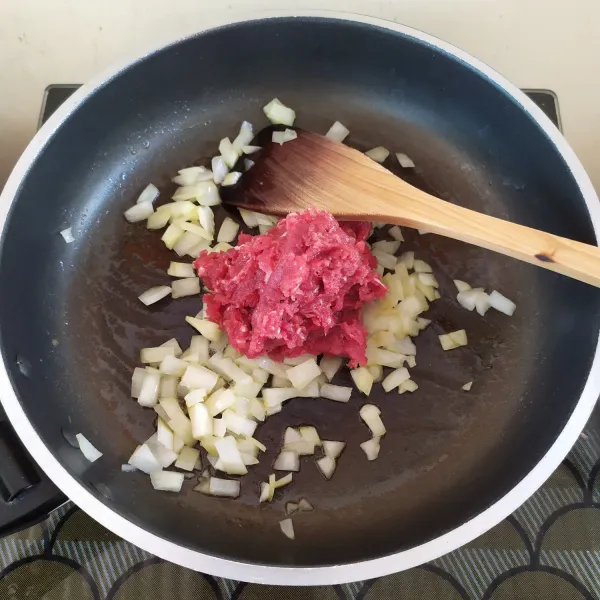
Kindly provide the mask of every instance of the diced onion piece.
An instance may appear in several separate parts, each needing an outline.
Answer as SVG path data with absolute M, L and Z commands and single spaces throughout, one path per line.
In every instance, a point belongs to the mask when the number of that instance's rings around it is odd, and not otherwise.
M 249 159 L 244 159 L 243 163 L 244 165 L 244 169 L 245 171 L 249 171 L 255 164 L 255 162 Z
M 288 451 L 293 452 L 301 456 L 313 455 L 315 452 L 315 445 L 310 442 L 305 440 L 290 442 L 284 445 L 284 450 Z
M 467 346 L 467 338 L 465 330 L 459 330 L 451 333 L 438 336 L 442 347 L 445 351 L 457 348 L 463 346 Z
M 222 186 L 232 186 L 238 183 L 242 175 L 242 173 L 238 171 L 232 171 L 226 175 L 222 183 Z
M 457 295 L 457 300 L 460 305 L 467 310 L 471 311 L 474 310 L 476 305 L 478 296 L 482 293 L 485 293 L 479 288 L 475 288 L 459 292 Z
M 239 211 L 241 217 L 247 227 L 252 228 L 258 227 L 258 223 L 256 217 L 256 213 L 240 208 Z
M 470 391 L 473 383 L 473 381 L 470 381 L 463 385 L 461 389 L 465 391 Z
M 342 365 L 342 358 L 338 357 L 330 356 L 324 356 L 321 360 L 319 365 L 321 370 L 326 376 L 329 381 L 331 381 L 338 371 Z
M 372 149 L 366 152 L 365 155 L 376 162 L 382 163 L 386 160 L 390 153 L 385 147 L 380 146 Z
M 180 384 L 191 390 L 201 388 L 206 390 L 209 392 L 217 385 L 218 375 L 212 371 L 200 365 L 188 365 Z
M 369 371 L 364 367 L 360 367 L 350 371 L 353 380 L 358 390 L 368 396 L 370 393 L 373 383 L 373 377 Z
M 188 412 L 192 427 L 192 434 L 195 439 L 200 439 L 206 436 L 212 435 L 213 429 L 213 420 L 208 411 L 205 405 L 200 402 L 189 407 Z
M 229 480 L 212 477 L 209 480 L 208 493 L 211 495 L 221 497 L 237 498 L 240 494 L 240 481 L 236 480 Z
M 275 489 L 277 489 L 285 486 L 292 482 L 293 477 L 292 473 L 288 473 L 287 475 L 278 480 L 275 480 L 272 486 Z
M 285 471 L 292 471 L 296 472 L 300 470 L 300 464 L 299 455 L 294 452 L 283 450 L 279 455 L 275 461 L 273 468 L 274 470 Z
M 215 206 L 221 204 L 221 200 L 217 186 L 212 182 L 204 182 L 204 186 L 201 193 L 197 198 L 198 203 L 203 206 Z
M 185 399 L 186 405 L 188 409 L 196 404 L 205 400 L 207 393 L 205 389 L 196 389 L 185 395 Z
M 329 399 L 340 402 L 348 402 L 351 396 L 352 388 L 350 387 L 339 386 L 330 384 L 323 384 L 320 389 L 320 396 L 323 398 Z
M 380 265 L 389 270 L 393 270 L 395 268 L 397 261 L 396 257 L 392 254 L 388 254 L 388 253 L 377 250 L 373 250 L 372 253 L 375 257 Z
M 315 427 L 311 426 L 304 426 L 300 427 L 298 431 L 300 435 L 302 440 L 311 444 L 314 446 L 321 446 L 321 441 L 317 431 Z
M 461 280 L 453 280 L 458 292 L 463 292 L 467 291 L 471 289 L 471 286 L 467 283 Z
M 509 316 L 513 315 L 516 309 L 516 304 L 495 290 L 489 295 L 489 300 L 490 306 L 500 312 Z
M 159 471 L 150 473 L 150 477 L 153 488 L 160 491 L 180 492 L 184 479 L 184 475 L 185 474 L 171 471 Z
M 175 349 L 172 347 L 158 346 L 160 347 L 144 348 L 140 351 L 140 362 L 149 364 L 156 363 L 160 363 L 165 357 L 170 356 L 175 358 Z
M 412 380 L 409 379 L 401 384 L 398 389 L 399 394 L 402 394 L 406 392 L 411 392 L 411 393 L 417 390 L 418 386 L 416 382 Z
M 222 332 L 217 324 L 205 319 L 200 319 L 193 317 L 187 316 L 186 321 L 208 340 L 212 342 L 218 342 L 221 340 Z
M 402 153 L 396 153 L 396 157 L 401 167 L 406 168 L 414 168 L 415 164 L 406 154 Z
M 225 374 L 228 378 L 241 385 L 253 383 L 252 377 L 235 364 L 233 360 L 226 358 L 216 353 L 209 361 L 209 365 L 213 365 L 220 371 Z
M 314 510 L 313 506 L 307 500 L 303 498 L 298 503 L 298 512 L 309 512 Z
M 143 382 L 146 376 L 147 372 L 144 368 L 136 367 L 133 372 L 131 386 L 131 397 L 137 399 L 141 391 Z
M 380 451 L 380 437 L 375 437 L 360 444 L 361 449 L 365 452 L 368 460 L 371 461 L 376 460 L 378 456 Z
M 476 311 L 480 316 L 484 316 L 491 306 L 489 298 L 489 295 L 482 291 L 478 295 L 476 299 L 475 306 Z
M 148 219 L 152 215 L 154 211 L 153 206 L 151 202 L 145 202 L 138 204 L 136 204 L 125 211 L 124 215 L 127 220 L 131 223 L 133 223 Z
M 338 121 L 336 121 L 331 127 L 325 136 L 336 142 L 342 142 L 348 136 L 350 132 L 343 124 Z
M 152 407 L 156 405 L 158 401 L 158 396 L 161 378 L 159 373 L 147 373 L 142 384 L 138 398 L 138 402 L 141 406 L 148 407 Z
M 303 438 L 302 437 L 298 430 L 292 427 L 287 427 L 284 436 L 284 446 L 291 443 L 297 442 L 301 442 Z
M 284 132 L 284 142 L 288 142 L 297 139 L 297 133 L 295 130 L 287 128 Z
M 222 438 L 226 437 L 227 427 L 224 419 L 220 418 L 219 419 L 215 418 L 213 421 L 213 435 L 217 438 Z
M 244 463 L 237 447 L 235 438 L 232 436 L 227 436 L 223 438 L 215 441 L 215 446 L 224 471 L 231 475 L 242 475 L 247 473 L 247 469 Z
M 80 433 L 75 436 L 79 445 L 79 448 L 87 460 L 94 462 L 98 459 L 104 455 L 95 448 L 87 438 Z
M 317 466 L 327 480 L 331 479 L 336 467 L 336 461 L 331 457 L 326 455 L 316 461 Z
M 305 354 L 295 357 L 285 358 L 283 361 L 284 364 L 290 366 L 296 366 L 301 364 L 312 358 L 317 358 L 313 355 L 309 354 Z
M 400 242 L 396 241 L 382 240 L 372 244 L 372 249 L 376 250 L 390 254 L 395 254 L 400 246 Z
M 418 273 L 418 279 L 423 285 L 432 287 L 437 288 L 439 287 L 439 283 L 437 281 L 435 277 L 432 273 Z
M 401 230 L 399 226 L 395 225 L 389 229 L 389 233 L 391 237 L 395 239 L 396 241 L 403 242 L 404 238 Z
M 174 436 L 173 432 L 163 419 L 159 417 L 157 420 L 157 441 L 169 450 L 173 450 L 174 440 Z
M 292 540 L 295 540 L 295 536 L 292 519 L 288 518 L 283 520 L 279 522 L 281 530 L 285 536 Z
M 431 273 L 432 269 L 430 265 L 424 261 L 423 260 L 415 259 L 413 263 L 413 270 L 417 273 Z
M 171 285 L 172 293 L 172 298 L 175 299 L 187 296 L 200 294 L 200 281 L 198 277 L 194 276 L 193 277 L 180 279 L 173 281 Z
M 150 202 L 151 204 L 157 199 L 159 195 L 159 191 L 157 187 L 151 183 L 142 191 L 136 202 L 139 204 L 146 202 Z
M 257 423 L 251 419 L 242 416 L 237 414 L 231 409 L 226 409 L 223 413 L 223 419 L 225 422 L 227 429 L 231 432 L 237 435 L 243 435 L 251 438 L 257 428 Z
M 262 149 L 261 146 L 260 146 L 247 145 L 242 148 L 243 153 L 246 154 L 252 154 Z
M 228 166 L 223 156 L 216 156 L 212 158 L 211 166 L 213 174 L 213 179 L 216 184 L 220 184 L 225 178 L 229 170 Z
M 273 375 L 278 375 L 286 378 L 288 377 L 286 368 L 282 364 L 278 363 L 267 357 L 261 357 L 255 360 L 255 361 L 258 366 Z
M 411 378 L 408 370 L 404 367 L 392 371 L 382 382 L 382 386 L 385 391 L 389 392 L 398 387 L 404 382 Z
M 148 217 L 146 225 L 147 229 L 153 230 L 160 229 L 166 226 L 170 219 L 171 215 L 171 204 L 169 204 L 158 207 L 154 213 Z
M 161 239 L 168 249 L 173 249 L 177 243 L 184 234 L 184 230 L 180 227 L 173 222 L 165 231 Z
M 285 506 L 285 509 L 286 515 L 290 516 L 295 512 L 298 510 L 298 503 L 292 502 L 287 502 Z
M 263 481 L 260 485 L 260 492 L 259 503 L 268 502 L 266 501 L 271 501 L 272 496 L 271 495 L 271 488 L 269 484 Z
M 129 458 L 128 463 L 137 469 L 149 474 L 162 469 L 162 468 L 157 459 L 147 444 L 142 444 L 136 448 L 131 457 Z
M 276 97 L 263 108 L 263 109 L 268 119 L 274 124 L 278 124 L 285 125 L 290 127 L 293 126 L 296 115 L 294 111 L 283 104 Z
M 324 453 L 332 459 L 337 459 L 341 454 L 346 446 L 346 442 L 334 441 L 325 441 L 325 439 L 322 443 Z
M 377 406 L 370 404 L 362 406 L 359 412 L 360 416 L 371 431 L 374 437 L 382 437 L 386 432 L 385 427 L 380 417 L 380 410 Z
M 197 211 L 199 222 L 206 232 L 212 237 L 214 236 L 215 228 L 214 214 L 210 206 L 198 206 Z
M 138 297 L 141 302 L 147 306 L 151 305 L 171 294 L 171 286 L 157 286 L 149 289 L 143 293 Z
M 310 384 L 315 378 L 319 376 L 322 372 L 316 362 L 315 358 L 312 357 L 300 364 L 287 370 L 287 376 L 293 385 L 297 390 L 301 390 Z
M 414 253 L 412 250 L 401 255 L 398 259 L 398 263 L 403 264 L 405 265 L 407 269 L 413 269 L 415 259 L 414 257 Z
M 234 241 L 239 229 L 239 225 L 229 217 L 226 217 L 219 231 L 217 238 L 217 242 L 230 242 Z
M 223 138 L 219 144 L 219 151 L 225 162 L 228 167 L 231 168 L 234 166 L 238 159 L 241 152 L 241 147 L 238 152 L 233 145 L 229 138 Z
M 367 368 L 368 370 L 371 374 L 373 378 L 374 382 L 378 382 L 382 380 L 383 376 L 383 367 L 380 365 L 369 365 Z
M 286 401 L 299 396 L 299 392 L 294 388 L 263 388 L 262 394 L 266 407 L 274 407 L 279 406 Z
M 238 134 L 232 143 L 233 146 L 238 152 L 242 152 L 244 147 L 246 147 L 252 140 L 254 136 L 252 124 L 246 121 L 243 121 Z
M 72 229 L 73 228 L 69 227 L 59 232 L 61 233 L 60 234 L 63 238 L 66 243 L 71 243 L 75 241 L 75 239 L 72 234 Z
M 194 269 L 192 264 L 188 263 L 175 262 L 171 262 L 169 268 L 167 272 L 170 276 L 174 277 L 183 278 L 190 278 L 195 277 Z
M 212 179 L 212 172 L 204 167 L 195 166 L 187 168 L 178 171 L 178 175 L 172 179 L 173 182 L 181 186 L 190 186 L 198 182 Z

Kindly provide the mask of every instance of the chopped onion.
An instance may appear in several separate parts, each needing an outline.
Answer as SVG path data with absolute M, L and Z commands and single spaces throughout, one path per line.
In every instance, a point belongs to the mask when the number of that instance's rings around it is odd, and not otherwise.
M 148 219 L 152 215 L 154 211 L 153 206 L 151 202 L 145 202 L 138 204 L 136 204 L 125 211 L 124 215 L 127 220 L 131 223 L 133 223 Z
M 385 427 L 380 417 L 381 411 L 377 406 L 370 404 L 362 406 L 359 412 L 360 416 L 371 431 L 374 437 L 382 437 L 386 432 Z
M 137 469 L 149 474 L 162 469 L 157 459 L 147 444 L 142 444 L 136 448 L 131 457 L 129 458 L 128 463 Z
M 336 142 L 342 142 L 348 136 L 350 132 L 343 124 L 338 121 L 336 121 L 331 127 L 325 136 Z
M 294 111 L 283 104 L 276 97 L 263 108 L 263 109 L 268 119 L 274 124 L 278 124 L 285 125 L 290 127 L 293 126 L 296 115 Z
M 415 167 L 415 163 L 405 154 L 401 153 L 396 153 L 396 157 L 399 163 L 402 168 L 413 168 Z
M 80 433 L 75 436 L 79 445 L 79 448 L 84 456 L 91 462 L 94 462 L 98 459 L 104 455 L 95 448 L 87 438 Z
M 295 512 L 298 510 L 298 503 L 292 502 L 287 502 L 285 506 L 285 509 L 286 515 L 290 516 Z
M 309 512 L 314 510 L 313 506 L 305 499 L 301 499 L 298 503 L 298 512 Z
M 326 376 L 330 382 L 334 377 L 342 365 L 342 358 L 338 357 L 328 356 L 323 356 L 321 360 L 319 365 L 321 370 Z
M 287 376 L 293 385 L 297 390 L 301 390 L 307 386 L 317 377 L 322 373 L 322 372 L 316 362 L 315 358 L 312 357 L 300 364 L 287 370 Z
M 156 439 L 151 439 L 155 437 L 153 435 L 146 443 L 156 458 L 158 462 L 163 469 L 168 467 L 175 462 L 178 456 L 176 452 L 165 447 Z
M 332 476 L 336 468 L 336 461 L 331 457 L 326 455 L 316 461 L 317 466 L 328 481 Z
M 382 380 L 383 376 L 383 367 L 380 365 L 369 365 L 367 368 L 371 375 L 372 375 L 373 379 L 374 382 L 378 382 Z
M 473 383 L 473 381 L 470 381 L 463 385 L 461 389 L 465 391 L 470 391 Z
M 174 435 L 172 430 L 168 426 L 163 419 L 159 417 L 157 420 L 157 441 L 169 450 L 173 450 L 174 440 Z
M 412 267 L 416 274 L 417 273 L 431 273 L 432 269 L 430 265 L 424 261 L 417 259 L 416 258 L 413 262 L 413 267 Z
M 245 171 L 249 171 L 255 164 L 255 162 L 249 159 L 244 159 L 244 163 L 243 161 Z
M 213 420 L 208 411 L 205 405 L 201 403 L 197 403 L 188 408 L 188 413 L 190 418 L 192 429 L 192 434 L 195 439 L 200 439 L 212 435 L 213 429 Z
M 218 234 L 217 241 L 220 242 L 230 242 L 234 241 L 239 229 L 239 225 L 234 221 L 231 218 L 227 217 L 223 222 Z
M 516 309 L 516 304 L 495 290 L 489 295 L 489 300 L 490 306 L 500 312 L 509 316 L 513 315 Z
M 138 398 L 138 402 L 141 406 L 148 407 L 154 407 L 157 403 L 161 377 L 159 373 L 146 373 L 145 377 L 142 384 Z
M 207 393 L 205 389 L 196 389 L 186 394 L 184 398 L 187 406 L 189 408 L 194 405 L 205 400 Z
M 385 147 L 380 146 L 372 149 L 366 152 L 365 155 L 376 162 L 382 163 L 386 160 L 390 153 Z
M 417 390 L 418 386 L 416 382 L 412 380 L 409 379 L 401 384 L 398 389 L 400 395 L 406 392 L 411 392 L 411 393 Z
M 208 493 L 211 495 L 221 497 L 237 498 L 240 493 L 240 482 L 236 480 L 229 480 L 212 477 L 209 480 Z
M 285 486 L 292 482 L 293 477 L 292 473 L 288 473 L 287 475 L 278 480 L 275 480 L 272 485 L 273 489 L 277 489 Z
M 241 146 L 238 151 L 233 145 L 229 138 L 223 138 L 219 144 L 219 151 L 224 160 L 226 164 L 229 168 L 233 168 L 238 159 L 241 152 Z
M 165 346 L 158 346 L 160 347 L 144 348 L 140 351 L 140 362 L 149 364 L 156 363 L 160 363 L 165 357 L 170 356 L 175 358 L 175 350 L 173 347 Z
M 292 540 L 295 540 L 295 535 L 292 520 L 288 518 L 280 521 L 280 527 L 285 536 Z
M 237 447 L 235 438 L 231 436 L 227 436 L 223 438 L 215 441 L 215 446 L 224 471 L 231 475 L 242 475 L 247 473 L 247 469 L 244 463 Z
M 131 386 L 131 397 L 137 399 L 141 391 L 143 382 L 146 376 L 147 371 L 144 368 L 136 367 L 133 372 Z
M 373 250 L 372 253 L 375 257 L 380 265 L 389 270 L 393 270 L 396 266 L 397 260 L 395 256 L 391 254 L 377 250 Z
M 473 288 L 458 293 L 457 298 L 458 303 L 465 309 L 470 311 L 474 310 L 477 302 L 478 296 L 485 293 L 481 288 Z
M 385 391 L 389 392 L 398 387 L 404 382 L 411 378 L 408 370 L 404 367 L 392 371 L 382 382 L 382 386 Z
M 260 146 L 247 145 L 242 148 L 243 153 L 246 154 L 252 154 L 262 149 Z
M 184 479 L 184 474 L 170 471 L 157 471 L 150 474 L 151 483 L 154 489 L 161 491 L 180 492 Z
M 187 316 L 186 321 L 208 340 L 212 342 L 219 342 L 222 336 L 222 332 L 217 324 L 207 320 Z
M 380 451 L 380 437 L 375 437 L 360 444 L 361 449 L 365 452 L 368 460 L 371 461 L 376 460 L 378 456 Z
M 370 394 L 373 383 L 373 377 L 369 371 L 364 367 L 360 367 L 350 371 L 353 380 L 358 390 L 368 396 Z
M 242 173 L 237 171 L 232 171 L 226 175 L 222 183 L 222 186 L 232 186 L 238 183 L 242 175 Z
M 216 184 L 220 184 L 225 178 L 229 170 L 227 164 L 225 160 L 222 156 L 216 156 L 212 159 L 211 166 L 213 174 L 213 179 Z
M 398 241 L 381 240 L 372 244 L 372 249 L 380 251 L 386 253 L 391 254 L 395 254 L 400 246 L 400 242 Z
M 249 437 L 253 435 L 257 427 L 257 423 L 251 419 L 238 415 L 232 409 L 228 409 L 223 412 L 223 419 L 224 419 L 228 430 L 237 435 L 243 435 Z
M 258 227 L 258 223 L 256 217 L 256 213 L 239 208 L 239 212 L 241 217 L 247 227 L 252 228 Z
M 453 280 L 454 283 L 459 293 L 467 291 L 471 289 L 471 286 L 467 283 L 463 281 L 459 280 Z
M 296 472 L 300 470 L 300 464 L 299 455 L 294 452 L 283 450 L 279 455 L 275 461 L 273 468 L 274 470 L 285 471 L 292 471 Z
M 171 294 L 171 287 L 167 286 L 157 286 L 149 289 L 143 293 L 138 297 L 141 302 L 147 306 L 151 305 Z
M 292 427 L 287 427 L 284 436 L 284 446 L 285 446 L 291 443 L 298 442 L 302 442 L 303 439 L 301 435 L 298 430 Z
M 242 152 L 244 147 L 251 142 L 254 136 L 252 123 L 251 125 L 248 121 L 244 121 L 241 126 L 238 134 L 236 138 L 234 139 L 232 144 L 234 148 L 238 153 Z
M 346 442 L 334 441 L 325 441 L 325 439 L 322 443 L 324 453 L 332 459 L 337 459 L 341 454 L 346 446 Z
M 192 264 L 188 263 L 175 262 L 171 262 L 169 268 L 167 272 L 170 276 L 174 277 L 183 278 L 190 278 L 195 277 L 194 269 Z
M 202 192 L 197 199 L 198 203 L 203 206 L 215 206 L 221 204 L 221 200 L 217 186 L 212 182 L 205 182 Z
M 191 186 L 198 182 L 212 179 L 212 172 L 204 167 L 195 166 L 187 168 L 178 171 L 179 175 L 172 179 L 173 182 L 181 186 Z
M 392 238 L 393 238 L 397 241 L 401 242 L 405 241 L 401 230 L 399 226 L 395 225 L 395 226 L 391 227 L 388 232 Z
M 329 384 L 323 384 L 320 389 L 320 396 L 323 398 L 329 399 L 340 402 L 348 402 L 351 396 L 352 392 L 352 387 L 346 387 Z
M 260 492 L 259 503 L 267 502 L 268 500 L 270 503 L 272 496 L 272 490 L 269 484 L 265 482 L 260 483 Z
M 279 406 L 286 401 L 299 396 L 299 392 L 293 388 L 263 388 L 262 392 L 266 407 L 274 407 Z
M 227 431 L 227 427 L 224 419 L 220 418 L 213 418 L 213 435 L 217 438 L 224 438 Z
M 200 294 L 200 281 L 198 277 L 194 276 L 194 277 L 180 279 L 173 281 L 171 285 L 172 293 L 172 298 L 175 299 L 187 296 L 196 295 Z
M 465 330 L 460 330 L 447 334 L 439 335 L 440 344 L 445 351 L 457 348 L 463 346 L 467 346 L 467 338 Z
M 315 427 L 311 426 L 304 426 L 300 427 L 298 431 L 300 435 L 302 440 L 311 444 L 314 446 L 321 446 L 321 441 L 317 431 Z
M 136 203 L 141 204 L 146 202 L 153 203 L 157 199 L 159 195 L 159 191 L 157 187 L 150 182 L 142 192 L 138 198 Z
M 200 388 L 209 392 L 214 388 L 217 383 L 218 377 L 214 372 L 200 365 L 188 365 L 184 374 L 181 380 L 181 385 L 191 390 Z
M 489 298 L 489 295 L 482 291 L 476 298 L 475 306 L 476 310 L 479 315 L 484 316 L 491 306 Z
M 284 450 L 296 453 L 297 455 L 302 456 L 313 455 L 315 451 L 315 445 L 305 440 L 290 442 L 284 445 Z
M 75 241 L 75 239 L 72 234 L 72 229 L 73 228 L 69 227 L 59 232 L 61 233 L 60 234 L 63 238 L 66 243 L 71 243 Z
M 214 214 L 210 206 L 198 206 L 197 211 L 199 222 L 206 232 L 212 237 L 214 236 L 215 228 Z

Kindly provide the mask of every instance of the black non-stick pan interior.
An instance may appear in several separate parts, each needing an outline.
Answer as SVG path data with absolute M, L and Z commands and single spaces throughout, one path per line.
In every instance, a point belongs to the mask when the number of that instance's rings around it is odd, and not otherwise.
M 379 145 L 408 154 L 417 165 L 409 180 L 447 200 L 500 217 L 588 243 L 596 242 L 587 209 L 572 175 L 541 129 L 509 95 L 466 65 L 421 42 L 390 31 L 356 23 L 318 19 L 282 19 L 236 25 L 188 39 L 137 62 L 98 88 L 63 124 L 37 158 L 21 187 L 2 241 L 0 261 L 0 330 L 3 353 L 20 400 L 41 436 L 68 469 L 116 512 L 162 537 L 203 552 L 251 562 L 281 565 L 328 565 L 373 558 L 417 545 L 459 526 L 501 498 L 531 470 L 553 443 L 577 404 L 598 341 L 598 290 L 507 258 L 441 237 L 408 232 L 405 246 L 432 264 L 443 295 L 430 312 L 433 323 L 417 340 L 418 353 L 413 378 L 420 386 L 415 394 L 383 394 L 378 385 L 370 398 L 380 406 L 387 431 L 378 461 L 368 462 L 358 445 L 370 436 L 357 414 L 365 399 L 356 393 L 347 405 L 316 399 L 293 400 L 257 431 L 270 450 L 244 480 L 242 497 L 236 501 L 215 499 L 193 492 L 189 481 L 180 495 L 154 492 L 147 476 L 120 472 L 120 466 L 153 430 L 153 411 L 141 409 L 129 396 L 130 377 L 141 347 L 158 345 L 174 335 L 185 345 L 192 333 L 183 317 L 198 312 L 198 298 L 166 301 L 147 309 L 136 298 L 147 287 L 170 282 L 165 270 L 173 255 L 162 246 L 159 233 L 126 222 L 122 215 L 149 181 L 167 192 L 176 169 L 211 158 L 221 137 L 234 135 L 244 118 L 261 127 L 267 124 L 261 107 L 276 96 L 298 111 L 298 126 L 324 133 L 335 119 L 352 130 L 347 142 L 363 150 Z M 272 505 L 258 505 L 258 484 L 266 479 L 286 425 L 314 424 L 323 438 L 349 442 L 330 483 L 321 478 L 312 458 L 304 459 L 300 472 Z M 452 278 L 500 291 L 519 305 L 512 319 L 492 310 L 482 318 L 457 306 Z M 295 518 L 296 540 L 290 543 L 278 529 L 286 501 L 306 497 L 317 510 Z M 91 467 L 62 433 L 84 433 L 105 455 Z M 436 335 L 462 328 L 468 331 L 469 347 L 443 353 Z M 72 225 L 76 243 L 66 245 L 58 232 Z M 460 386 L 473 379 L 469 393 Z

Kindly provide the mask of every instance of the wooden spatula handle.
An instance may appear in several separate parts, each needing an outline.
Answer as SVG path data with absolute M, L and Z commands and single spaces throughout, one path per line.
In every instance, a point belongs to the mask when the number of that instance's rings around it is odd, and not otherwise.
M 388 192 L 379 187 L 380 194 L 373 201 L 369 211 L 375 210 L 373 204 L 377 205 L 377 212 L 381 212 L 396 223 L 418 228 L 477 245 L 568 276 L 600 288 L 600 248 L 568 239 L 476 212 L 439 199 L 407 185 L 390 173 L 390 177 L 381 179 L 380 186 L 386 183 L 389 187 Z M 398 201 L 397 194 L 402 195 L 402 201 Z

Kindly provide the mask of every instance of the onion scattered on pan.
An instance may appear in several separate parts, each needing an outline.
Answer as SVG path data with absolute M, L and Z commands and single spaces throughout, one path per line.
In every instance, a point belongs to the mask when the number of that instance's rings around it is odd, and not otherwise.
M 275 98 L 264 107 L 264 112 L 268 119 L 274 124 L 278 124 L 285 125 L 289 127 L 293 126 L 297 114 L 291 109 L 287 107 L 276 98 Z
M 396 157 L 399 163 L 402 168 L 413 168 L 415 167 L 415 163 L 406 154 L 402 153 L 396 153 Z
M 473 383 L 473 381 L 470 381 L 463 385 L 461 389 L 465 391 L 470 391 Z
M 60 234 L 63 238 L 66 243 L 71 243 L 75 241 L 75 239 L 73 236 L 71 227 L 68 227 L 60 232 Z
M 91 462 L 94 462 L 98 459 L 104 455 L 95 448 L 87 438 L 80 433 L 75 436 L 82 454 Z
M 124 217 L 131 223 L 133 223 L 148 219 L 152 215 L 154 211 L 152 202 L 142 202 L 144 203 L 136 204 L 124 212 Z
M 140 295 L 139 298 L 142 303 L 148 306 L 157 302 L 162 299 L 171 294 L 171 287 L 167 286 L 157 286 L 149 289 L 145 292 Z
M 182 487 L 184 479 L 184 475 L 185 474 L 171 471 L 156 471 L 149 474 L 153 488 L 157 490 L 175 492 L 179 492 Z
M 280 525 L 281 529 L 285 536 L 292 540 L 296 539 L 295 538 L 295 534 L 292 519 L 288 518 L 280 521 Z
M 385 147 L 379 146 L 368 151 L 364 154 L 376 162 L 382 163 L 386 160 L 390 153 Z
M 142 204 L 148 202 L 152 204 L 159 196 L 159 191 L 157 187 L 151 183 L 146 186 L 146 187 L 142 192 L 138 198 L 136 204 Z
M 442 347 L 445 351 L 454 349 L 462 346 L 466 346 L 468 342 L 467 337 L 465 330 L 459 330 L 454 332 L 438 336 Z
M 364 451 L 369 461 L 372 461 L 378 458 L 380 450 L 380 438 L 376 437 L 360 444 L 361 449 Z
M 326 132 L 326 137 L 336 142 L 341 143 L 348 136 L 350 132 L 343 124 L 338 121 L 336 121 L 331 127 L 327 133 Z

